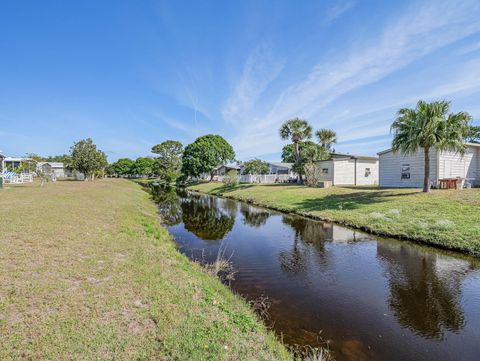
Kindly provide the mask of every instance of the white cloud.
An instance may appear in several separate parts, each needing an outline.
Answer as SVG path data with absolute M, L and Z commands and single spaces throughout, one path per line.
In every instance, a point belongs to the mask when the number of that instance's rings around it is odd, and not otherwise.
M 281 59 L 276 59 L 271 50 L 271 47 L 263 43 L 251 53 L 246 62 L 241 76 L 231 95 L 228 98 L 222 108 L 222 115 L 225 120 L 230 123 L 234 123 L 239 121 L 244 118 L 253 108 L 270 83 L 277 77 L 284 67 L 285 62 Z
M 480 23 L 477 19 L 480 14 L 480 2 L 471 0 L 462 2 L 440 1 L 430 1 L 422 5 L 410 9 L 399 21 L 385 29 L 379 39 L 368 46 L 355 49 L 341 61 L 317 64 L 303 80 L 291 85 L 280 94 L 270 111 L 265 116 L 247 117 L 238 129 L 238 133 L 233 143 L 240 149 L 240 153 L 267 153 L 273 151 L 270 147 L 275 144 L 278 150 L 277 129 L 281 122 L 291 117 L 298 116 L 309 118 L 337 98 L 353 90 L 375 82 L 393 73 L 435 51 L 480 30 Z M 388 124 L 366 129 L 358 129 L 349 136 L 350 140 L 356 137 L 379 135 L 388 130 Z M 458 90 L 466 86 L 474 85 L 467 81 L 458 85 Z M 255 94 L 255 101 L 261 92 Z M 250 107 L 252 102 L 246 101 Z
M 351 10 L 355 7 L 356 3 L 356 1 L 347 1 L 345 2 L 339 3 L 332 7 L 329 11 L 327 15 L 327 21 L 332 21 Z

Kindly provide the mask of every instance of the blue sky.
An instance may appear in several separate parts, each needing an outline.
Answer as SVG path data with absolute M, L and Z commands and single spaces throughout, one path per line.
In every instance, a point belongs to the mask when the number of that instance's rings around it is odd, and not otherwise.
M 452 111 L 469 111 L 478 125 L 480 117 L 480 0 L 386 1 L 210 1 L 5 1 L 0 2 L 0 150 L 9 155 L 22 155 L 31 152 L 47 155 L 67 153 L 73 141 L 90 136 L 112 161 L 120 157 L 136 157 L 149 154 L 151 146 L 167 139 L 177 139 L 185 144 L 206 133 L 221 134 L 235 147 L 238 159 L 245 160 L 255 156 L 270 160 L 280 159 L 281 145 L 277 129 L 284 120 L 297 116 L 309 120 L 315 128 L 333 128 L 338 134 L 337 151 L 371 155 L 390 146 L 391 138 L 389 127 L 400 107 L 413 107 L 417 100 L 447 99 L 452 101 Z

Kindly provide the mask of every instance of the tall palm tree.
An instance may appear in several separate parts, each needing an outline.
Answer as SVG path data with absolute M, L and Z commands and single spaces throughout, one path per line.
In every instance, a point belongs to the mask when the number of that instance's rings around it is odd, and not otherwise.
M 318 129 L 315 134 L 318 139 L 319 143 L 321 147 L 328 151 L 331 151 L 331 146 L 337 142 L 337 136 L 336 132 L 330 129 Z
M 449 150 L 464 154 L 465 150 L 464 140 L 468 133 L 471 119 L 471 116 L 467 112 L 452 113 L 448 114 L 450 110 L 450 102 L 444 100 L 429 103 L 422 101 L 418 102 L 415 109 L 403 108 L 398 111 L 398 116 L 391 126 L 394 136 L 391 148 L 395 151 L 399 151 L 408 154 L 412 154 L 422 148 L 424 152 L 424 179 L 423 192 L 429 192 L 430 188 L 429 184 L 430 168 L 430 151 L 433 147 L 438 150 Z
M 295 164 L 297 168 L 301 160 L 299 146 L 300 142 L 311 138 L 312 134 L 312 128 L 310 124 L 305 120 L 296 118 L 285 121 L 280 128 L 280 137 L 284 140 L 291 139 L 292 143 L 294 146 L 295 160 Z M 302 176 L 300 172 L 300 181 L 302 181 Z

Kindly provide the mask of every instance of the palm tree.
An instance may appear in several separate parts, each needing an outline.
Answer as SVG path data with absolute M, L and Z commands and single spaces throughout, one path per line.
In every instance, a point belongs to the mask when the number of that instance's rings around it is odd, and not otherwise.
M 423 147 L 424 155 L 424 179 L 423 192 L 429 192 L 430 156 L 430 151 L 433 147 L 438 150 L 449 150 L 464 154 L 465 150 L 464 140 L 468 133 L 471 117 L 467 112 L 452 113 L 448 114 L 450 109 L 450 102 L 444 100 L 429 103 L 422 101 L 418 102 L 415 109 L 403 108 L 398 111 L 398 116 L 391 126 L 394 136 L 391 148 L 395 151 L 400 151 L 407 154 L 413 154 Z
M 310 124 L 305 120 L 297 118 L 293 118 L 284 122 L 280 129 L 280 136 L 283 140 L 290 139 L 294 146 L 295 160 L 295 164 L 297 168 L 301 160 L 299 146 L 300 142 L 311 138 L 312 134 L 312 128 Z M 299 175 L 300 177 L 300 181 L 302 181 L 302 175 L 300 171 Z
M 330 152 L 331 150 L 331 146 L 337 142 L 337 136 L 336 132 L 330 129 L 319 129 L 321 130 L 317 130 L 315 134 L 318 139 L 320 146 L 326 150 Z

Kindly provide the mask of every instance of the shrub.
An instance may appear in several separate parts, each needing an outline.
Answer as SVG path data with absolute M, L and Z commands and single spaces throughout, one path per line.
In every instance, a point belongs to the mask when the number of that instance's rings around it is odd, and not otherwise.
M 239 177 L 236 170 L 229 170 L 225 176 L 224 175 L 223 183 L 227 186 L 232 187 L 238 184 L 239 182 Z
M 315 187 L 319 185 L 319 184 L 322 180 L 322 174 L 320 168 L 314 163 L 309 163 L 304 166 L 305 180 L 306 185 L 310 187 Z

